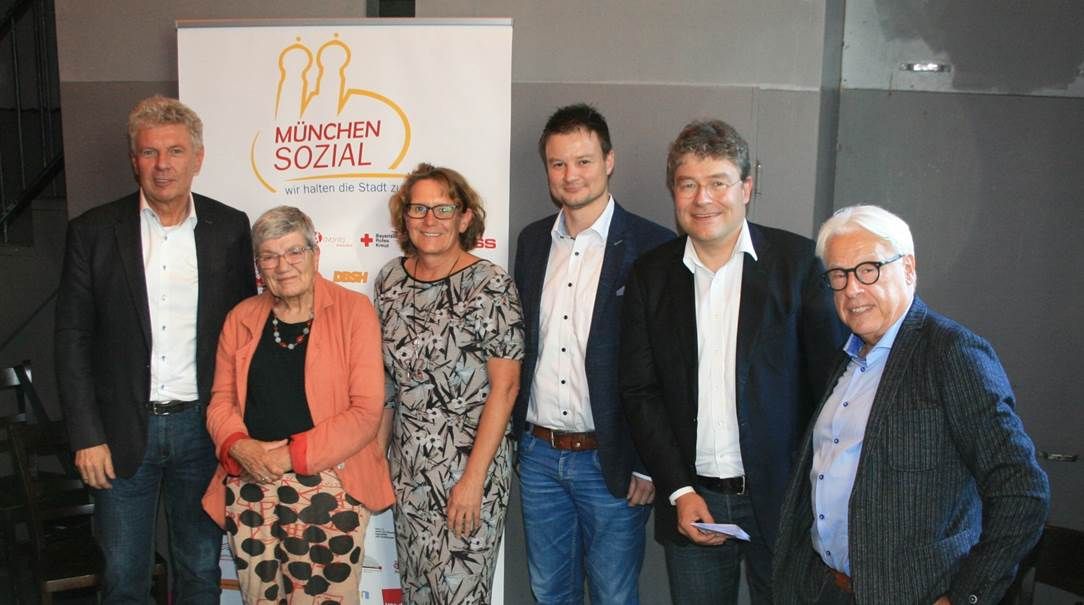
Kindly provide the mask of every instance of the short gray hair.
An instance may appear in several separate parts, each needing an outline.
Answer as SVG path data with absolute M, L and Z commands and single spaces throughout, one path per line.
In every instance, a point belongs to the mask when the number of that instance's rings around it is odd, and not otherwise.
M 257 254 L 261 245 L 266 241 L 280 238 L 296 232 L 302 234 L 308 246 L 316 247 L 316 233 L 312 219 L 298 208 L 284 205 L 275 207 L 263 213 L 255 222 L 252 227 L 253 253 Z
M 825 250 L 829 240 L 835 236 L 860 230 L 865 230 L 889 244 L 897 254 L 914 256 L 914 245 L 912 233 L 907 223 L 896 215 L 878 206 L 864 204 L 851 206 L 839 209 L 820 228 L 816 242 L 816 254 L 823 262 Z
M 686 125 L 670 145 L 667 161 L 667 188 L 673 193 L 675 172 L 678 166 L 682 163 L 684 156 L 690 153 L 701 159 L 709 158 L 728 160 L 739 169 L 742 182 L 749 177 L 751 169 L 748 144 L 742 136 L 729 124 L 720 120 L 696 120 Z
M 203 149 L 203 142 L 202 138 L 203 126 L 201 119 L 193 110 L 176 99 L 158 95 L 141 100 L 129 113 L 127 126 L 129 147 L 131 152 L 135 152 L 135 140 L 139 131 L 149 128 L 161 126 L 178 125 L 184 126 L 189 133 L 193 146 L 193 151 L 197 152 Z

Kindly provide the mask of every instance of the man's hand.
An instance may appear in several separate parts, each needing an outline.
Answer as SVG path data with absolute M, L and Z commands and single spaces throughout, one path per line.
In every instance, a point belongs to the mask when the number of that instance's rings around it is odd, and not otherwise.
M 676 500 L 677 518 L 677 531 L 699 545 L 712 546 L 724 544 L 728 537 L 724 534 L 703 531 L 693 526 L 693 522 L 715 523 L 703 498 L 694 492 L 690 492 L 681 496 Z
M 254 439 L 240 439 L 230 447 L 230 456 L 234 458 L 257 483 L 266 484 L 279 479 L 284 472 L 290 468 L 288 463 L 284 469 L 281 464 L 281 457 L 276 462 L 276 456 L 273 451 L 286 445 L 288 441 L 284 439 L 272 442 L 261 441 Z
M 654 499 L 655 491 L 653 482 L 642 478 L 634 474 L 632 475 L 626 499 L 630 506 L 650 505 Z
M 933 605 L 951 605 L 951 602 L 947 595 L 943 595 L 936 601 L 935 601 Z
M 85 484 L 96 489 L 108 489 L 112 487 L 110 481 L 116 478 L 113 466 L 110 448 L 107 443 L 78 450 L 75 455 L 75 464 Z

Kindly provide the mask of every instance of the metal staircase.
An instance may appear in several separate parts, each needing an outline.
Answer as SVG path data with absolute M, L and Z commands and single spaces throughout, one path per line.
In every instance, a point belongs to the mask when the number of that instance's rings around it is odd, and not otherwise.
M 54 6 L 52 0 L 0 0 L 0 133 L 0 245 L 31 245 L 33 241 L 33 226 L 29 210 L 34 201 L 42 197 L 64 198 L 63 165 Z

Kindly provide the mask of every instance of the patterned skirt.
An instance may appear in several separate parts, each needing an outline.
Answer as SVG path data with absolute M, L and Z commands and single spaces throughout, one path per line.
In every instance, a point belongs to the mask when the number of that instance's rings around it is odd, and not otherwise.
M 240 587 L 246 604 L 271 601 L 303 604 L 332 602 L 353 605 L 360 602 L 359 587 L 364 550 L 364 536 L 370 515 L 369 511 L 343 489 L 336 475 L 329 470 L 316 475 L 299 475 L 289 472 L 272 484 L 263 485 L 250 481 L 248 477 L 229 477 L 226 482 L 226 532 L 237 570 Z

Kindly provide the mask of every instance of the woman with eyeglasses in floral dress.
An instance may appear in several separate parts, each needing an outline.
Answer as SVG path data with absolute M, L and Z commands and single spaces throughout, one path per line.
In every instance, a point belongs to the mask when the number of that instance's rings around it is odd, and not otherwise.
M 404 256 L 388 263 L 377 277 L 374 295 L 383 331 L 384 357 L 389 393 L 381 437 L 390 440 L 389 455 L 396 498 L 395 517 L 397 552 L 404 602 L 414 604 L 488 603 L 509 494 L 513 452 L 509 421 L 518 388 L 524 336 L 519 298 L 511 277 L 500 267 L 471 253 L 484 230 L 485 213 L 477 194 L 457 171 L 421 164 L 405 181 L 388 206 Z

